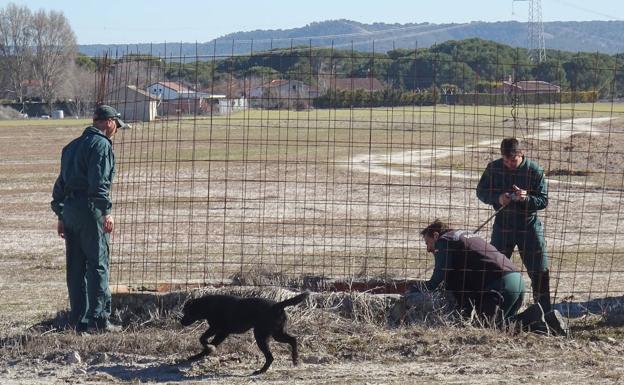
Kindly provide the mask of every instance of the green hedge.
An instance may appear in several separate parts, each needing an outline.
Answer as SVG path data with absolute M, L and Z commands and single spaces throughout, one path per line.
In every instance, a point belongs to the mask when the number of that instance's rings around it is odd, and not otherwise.
M 441 103 L 463 105 L 512 105 L 512 96 L 507 94 L 474 93 L 468 94 L 443 95 L 434 88 L 422 92 L 418 92 L 390 89 L 373 92 L 367 92 L 363 90 L 347 91 L 334 91 L 313 99 L 314 108 L 358 108 L 392 106 L 426 106 Z M 568 103 L 592 103 L 598 101 L 598 93 L 594 91 L 584 91 L 582 92 L 542 93 L 522 94 L 516 94 L 518 104 L 545 104 Z
M 585 91 L 581 92 L 542 93 L 522 94 L 516 94 L 518 104 L 544 104 L 567 103 L 592 103 L 598 101 L 598 93 L 595 91 Z M 497 94 L 475 93 L 473 94 L 464 94 L 452 95 L 448 100 L 448 104 L 469 105 L 508 105 L 512 104 L 512 96 L 507 94 Z
M 394 106 L 433 105 L 439 103 L 440 99 L 440 93 L 435 89 L 429 89 L 423 92 L 417 92 L 391 89 L 387 89 L 382 91 L 368 92 L 363 90 L 347 91 L 333 91 L 318 97 L 313 100 L 314 107 L 319 108 L 358 108 L 371 107 Z

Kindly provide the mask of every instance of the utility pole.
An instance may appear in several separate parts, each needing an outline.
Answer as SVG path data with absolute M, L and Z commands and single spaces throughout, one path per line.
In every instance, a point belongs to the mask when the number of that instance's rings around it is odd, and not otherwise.
M 546 60 L 544 33 L 542 15 L 541 0 L 512 0 L 512 14 L 514 13 L 513 8 L 513 4 L 516 2 L 529 2 L 528 21 L 528 55 L 531 62 L 536 64 Z

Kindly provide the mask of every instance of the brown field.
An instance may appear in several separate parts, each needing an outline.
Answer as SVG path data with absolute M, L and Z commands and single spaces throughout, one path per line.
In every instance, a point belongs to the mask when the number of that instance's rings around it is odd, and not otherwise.
M 550 206 L 542 213 L 555 280 L 553 293 L 557 300 L 580 301 L 624 296 L 622 214 L 624 121 L 622 105 L 600 104 L 526 108 L 516 124 L 506 119 L 510 112 L 502 108 L 449 107 L 339 111 L 251 111 L 227 117 L 155 122 L 120 132 L 114 143 L 119 168 L 114 192 L 116 228 L 112 249 L 112 284 L 152 288 L 160 283 L 195 284 L 256 275 L 291 278 L 312 274 L 336 278 L 426 278 L 432 261 L 416 234 L 435 216 L 448 219 L 459 228 L 474 229 L 492 212 L 473 195 L 476 179 L 489 160 L 496 158 L 496 148 L 502 136 L 517 135 L 529 143 L 529 156 L 545 168 L 549 179 Z M 194 351 L 201 328 L 180 329 L 169 314 L 120 315 L 126 329 L 121 335 L 79 337 L 71 332 L 31 326 L 54 317 L 67 306 L 63 241 L 55 235 L 55 219 L 49 207 L 52 184 L 58 172 L 61 148 L 89 123 L 77 120 L 33 121 L 0 121 L 0 198 L 3 202 L 0 226 L 0 337 L 0 383 L 233 383 L 249 383 L 247 375 L 262 362 L 249 333 L 220 348 L 218 356 L 192 366 L 177 365 L 176 361 Z M 479 328 L 454 322 L 432 324 L 425 322 L 393 329 L 383 322 L 337 316 L 330 307 L 293 311 L 292 327 L 301 340 L 302 366 L 291 368 L 286 350 L 275 345 L 276 361 L 268 374 L 253 381 L 258 383 L 347 384 L 374 383 L 576 383 L 580 382 L 615 383 L 624 381 L 621 319 L 609 312 L 572 319 L 572 337 L 557 338 Z M 83 362 L 73 364 L 66 356 L 77 351 Z

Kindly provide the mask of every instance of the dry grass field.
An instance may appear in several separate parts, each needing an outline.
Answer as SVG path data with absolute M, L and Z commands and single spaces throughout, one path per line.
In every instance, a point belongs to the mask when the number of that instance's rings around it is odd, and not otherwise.
M 620 216 L 624 174 L 620 166 L 624 160 L 624 129 L 621 104 L 538 106 L 520 109 L 518 123 L 511 122 L 509 109 L 499 107 L 438 107 L 360 110 L 252 111 L 225 117 L 164 121 L 122 132 L 115 142 L 120 166 L 116 192 L 118 228 L 113 248 L 118 262 L 114 268 L 119 284 L 152 288 L 162 283 L 198 283 L 227 281 L 233 276 L 263 273 L 288 277 L 308 275 L 336 278 L 398 278 L 426 276 L 431 260 L 416 233 L 433 219 L 439 216 L 461 229 L 476 229 L 491 213 L 491 208 L 477 201 L 474 188 L 487 163 L 498 157 L 498 146 L 502 137 L 515 135 L 527 141 L 529 157 L 544 167 L 548 176 L 550 206 L 542 213 L 553 269 L 565 277 L 557 288 L 559 297 L 589 293 L 591 297 L 624 294 L 619 275 L 623 270 Z
M 504 108 L 442 106 L 418 109 L 370 110 L 252 111 L 220 118 L 159 121 L 120 132 L 115 140 L 118 172 L 114 194 L 117 229 L 114 235 L 112 280 L 115 285 L 138 287 L 167 283 L 192 284 L 259 275 L 287 278 L 318 274 L 335 278 L 426 278 L 431 262 L 416 232 L 434 217 L 448 218 L 458 227 L 474 229 L 492 212 L 473 195 L 475 182 L 504 136 L 515 135 L 527 140 L 529 156 L 543 166 L 548 174 L 551 203 L 543 215 L 558 300 L 581 301 L 624 295 L 622 218 L 624 119 L 623 105 L 587 105 L 523 108 L 515 125 Z M 88 121 L 68 120 L 0 121 L 0 198 L 3 204 L 0 225 L 0 379 L 1 384 L 122 383 L 259 383 L 263 384 L 462 383 L 620 383 L 624 381 L 622 317 L 611 311 L 572 319 L 572 337 L 564 338 L 486 329 L 445 318 L 395 327 L 387 324 L 388 307 L 375 305 L 378 296 L 355 293 L 345 296 L 352 302 L 355 297 L 367 304 L 349 315 L 339 313 L 340 306 L 305 306 L 290 310 L 292 332 L 300 338 L 302 365 L 292 368 L 285 348 L 272 344 L 277 359 L 267 374 L 254 380 L 246 376 L 262 363 L 251 334 L 236 337 L 221 347 L 217 356 L 192 365 L 178 362 L 195 351 L 202 327 L 182 329 L 167 308 L 140 313 L 122 309 L 116 315 L 124 326 L 123 334 L 82 336 L 53 328 L 67 305 L 64 265 L 64 243 L 55 234 L 55 219 L 49 207 L 52 184 L 58 172 L 61 147 L 82 132 Z M 270 288 L 259 289 L 262 295 L 274 295 Z

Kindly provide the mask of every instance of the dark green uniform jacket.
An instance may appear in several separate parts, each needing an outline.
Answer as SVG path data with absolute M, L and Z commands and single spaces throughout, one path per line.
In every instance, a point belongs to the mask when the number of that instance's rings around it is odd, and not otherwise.
M 502 158 L 489 163 L 480 180 L 477 187 L 477 197 L 484 203 L 491 205 L 496 210 L 502 207 L 498 201 L 500 194 L 513 191 L 513 184 L 527 191 L 528 200 L 524 202 L 513 201 L 496 216 L 495 224 L 523 225 L 533 223 L 537 217 L 537 211 L 546 208 L 548 204 L 547 187 L 543 169 L 525 157 L 519 167 L 514 170 L 505 169 Z
M 110 189 L 115 170 L 115 160 L 110 139 L 95 127 L 91 126 L 85 129 L 82 135 L 71 142 L 62 150 L 61 170 L 53 189 L 53 199 L 51 203 L 52 209 L 61 220 L 65 198 L 73 194 L 83 194 L 95 208 L 101 211 L 102 215 L 110 214 L 112 203 L 110 196 Z

